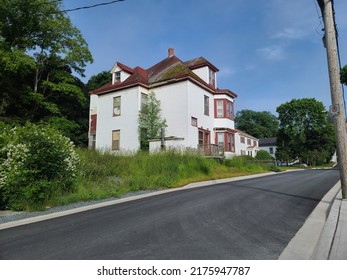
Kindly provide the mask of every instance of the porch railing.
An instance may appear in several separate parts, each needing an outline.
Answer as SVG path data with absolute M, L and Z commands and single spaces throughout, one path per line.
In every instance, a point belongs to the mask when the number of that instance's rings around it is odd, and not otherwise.
M 198 146 L 198 150 L 200 154 L 202 154 L 206 156 L 220 158 L 220 157 L 224 157 L 224 148 L 216 144 L 199 144 Z

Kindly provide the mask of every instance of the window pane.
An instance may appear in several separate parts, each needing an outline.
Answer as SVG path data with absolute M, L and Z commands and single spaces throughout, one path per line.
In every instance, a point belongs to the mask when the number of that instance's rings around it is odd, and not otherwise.
M 217 116 L 218 118 L 222 118 L 224 117 L 223 102 L 222 100 L 218 100 L 216 101 L 217 103 Z
M 191 117 L 191 125 L 197 127 L 198 123 L 197 125 L 197 118 L 193 117 Z
M 119 116 L 121 113 L 121 98 L 119 95 L 118 97 L 114 97 L 113 100 L 113 116 Z
M 115 82 L 120 82 L 121 74 L 121 73 L 122 72 L 118 71 L 116 72 L 115 73 Z
M 116 131 L 112 131 L 112 150 L 119 150 L 120 148 L 120 131 L 118 130 L 114 130 Z
M 208 96 L 204 96 L 204 113 L 205 115 L 209 115 L 209 98 Z
M 217 137 L 218 145 L 224 147 L 224 133 L 217 133 Z
M 146 104 L 147 104 L 148 100 L 148 95 L 144 93 L 141 93 L 141 108 L 143 108 L 143 105 Z

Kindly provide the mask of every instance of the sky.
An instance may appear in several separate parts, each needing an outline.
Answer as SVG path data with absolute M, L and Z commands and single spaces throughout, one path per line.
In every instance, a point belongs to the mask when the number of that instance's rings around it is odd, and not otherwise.
M 217 75 L 217 86 L 221 89 L 229 89 L 238 95 L 235 101 L 235 110 L 268 111 L 276 115 L 276 107 L 293 99 L 312 98 L 322 102 L 328 110 L 331 103 L 326 52 L 322 44 L 323 26 L 320 10 L 315 0 L 126 0 L 109 5 L 69 12 L 70 20 L 81 32 L 87 42 L 95 63 L 87 65 L 83 81 L 87 82 L 90 77 L 104 71 L 109 71 L 117 61 L 133 68 L 139 66 L 146 69 L 167 57 L 168 48 L 174 48 L 176 56 L 183 61 L 203 56 L 220 70 Z M 335 13 L 339 39 L 341 65 L 347 65 L 347 0 L 335 0 Z M 62 8 L 69 9 L 109 2 L 111 0 L 64 0 Z

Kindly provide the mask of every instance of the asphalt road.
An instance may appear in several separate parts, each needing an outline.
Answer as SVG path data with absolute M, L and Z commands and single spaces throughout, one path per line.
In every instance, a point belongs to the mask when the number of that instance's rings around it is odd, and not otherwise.
M 0 259 L 161 259 L 277 259 L 288 243 L 303 224 L 318 202 L 335 184 L 339 179 L 339 170 L 308 170 L 279 174 L 263 177 L 174 192 L 110 206 L 40 222 L 7 229 L 0 230 Z

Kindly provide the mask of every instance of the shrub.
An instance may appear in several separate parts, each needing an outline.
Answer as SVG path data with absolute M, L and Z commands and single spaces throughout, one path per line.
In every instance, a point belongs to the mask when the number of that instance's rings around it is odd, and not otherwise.
M 73 145 L 71 141 L 52 128 L 30 124 L 20 127 L 16 127 L 10 130 L 5 130 L 0 136 L 0 199 L 2 206 L 16 210 L 26 210 L 36 208 L 42 208 L 45 201 L 57 195 L 73 190 L 74 186 L 74 180 L 76 176 L 76 169 L 79 161 Z
M 270 153 L 264 150 L 259 150 L 257 153 L 256 157 L 254 157 L 258 160 L 273 160 L 273 158 L 270 154 Z

